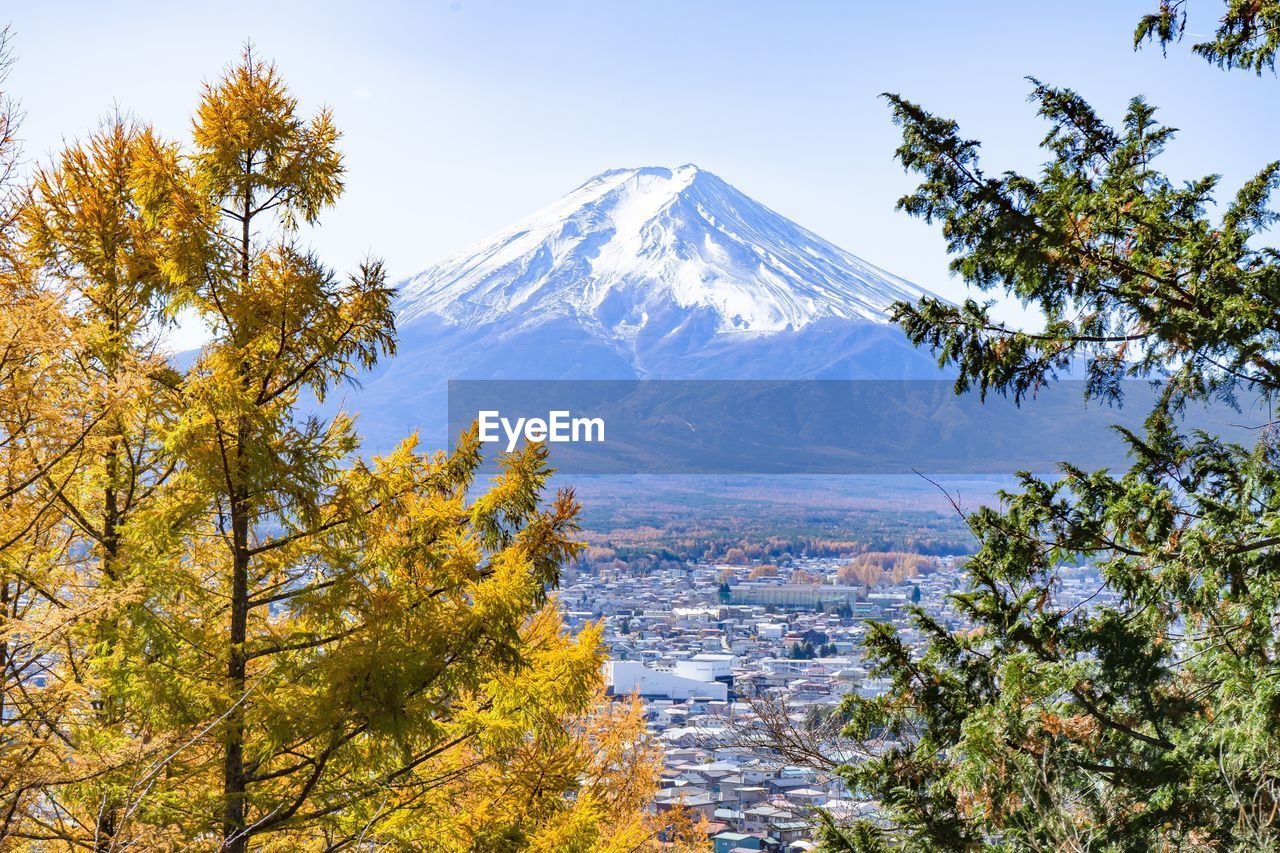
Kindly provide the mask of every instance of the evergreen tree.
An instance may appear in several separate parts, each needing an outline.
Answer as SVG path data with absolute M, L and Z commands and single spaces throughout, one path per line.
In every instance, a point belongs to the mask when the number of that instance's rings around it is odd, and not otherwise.
M 809 660 L 814 658 L 817 653 L 813 644 L 809 640 L 805 640 L 799 643 L 795 643 L 788 646 L 786 652 L 786 657 L 795 660 Z
M 1084 471 L 1066 464 L 1055 481 L 1021 474 L 1021 488 L 968 519 L 981 548 L 966 566 L 972 586 L 951 603 L 972 626 L 955 632 L 915 608 L 915 626 L 928 640 L 922 655 L 914 653 L 889 625 L 874 625 L 866 641 L 868 657 L 893 686 L 880 698 L 847 701 L 852 737 L 888 736 L 894 745 L 845 770 L 851 788 L 881 801 L 884 821 L 827 830 L 830 849 L 1245 850 L 1280 846 L 1280 672 L 1275 621 L 1280 602 L 1280 458 L 1272 425 L 1260 430 L 1252 447 L 1180 429 L 1179 412 L 1206 399 L 1267 400 L 1280 388 L 1280 253 L 1264 245 L 1280 163 L 1265 164 L 1214 217 L 1216 176 L 1180 183 L 1159 170 L 1160 156 L 1175 136 L 1142 98 L 1134 98 L 1118 127 L 1111 126 L 1074 92 L 1033 81 L 1033 99 L 1050 128 L 1043 143 L 1049 159 L 1038 176 L 984 171 L 975 142 L 960 135 L 957 125 L 897 96 L 887 96 L 904 138 L 897 159 L 923 180 L 899 207 L 942 227 L 958 273 L 979 290 L 1000 289 L 1043 311 L 1044 331 L 1024 332 L 996 322 L 978 301 L 896 306 L 896 318 L 912 339 L 959 369 L 958 387 L 1024 398 L 1070 364 L 1085 364 L 1090 396 L 1115 400 L 1126 378 L 1159 378 L 1165 388 L 1142 433 L 1125 433 L 1132 459 L 1128 471 Z M 1194 49 L 1218 64 L 1260 71 L 1272 65 L 1278 45 L 1280 5 L 1230 1 L 1216 38 Z M 1057 595 L 1059 568 L 1084 560 L 1096 566 L 1119 605 L 1067 606 Z M 1174 1 L 1141 23 L 1136 36 L 1169 43 L 1181 34 L 1183 4 Z

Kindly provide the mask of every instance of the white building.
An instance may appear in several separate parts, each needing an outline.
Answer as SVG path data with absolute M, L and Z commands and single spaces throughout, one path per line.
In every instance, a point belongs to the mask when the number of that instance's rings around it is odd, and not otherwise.
M 728 698 L 728 685 L 722 682 L 689 677 L 669 671 L 652 669 L 637 661 L 609 660 L 604 663 L 604 673 L 610 694 L 617 695 L 636 693 L 645 698 L 666 698 L 681 702 L 697 696 L 722 701 Z M 677 664 L 695 664 L 696 660 L 682 661 Z
M 681 677 L 707 682 L 712 681 L 731 679 L 734 656 L 728 654 L 698 653 L 691 658 L 677 661 L 675 665 L 675 674 Z

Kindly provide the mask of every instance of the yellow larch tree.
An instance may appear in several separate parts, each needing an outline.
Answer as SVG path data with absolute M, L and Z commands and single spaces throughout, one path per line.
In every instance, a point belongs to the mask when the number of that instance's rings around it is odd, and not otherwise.
M 303 233 L 343 192 L 339 134 L 327 110 L 305 118 L 275 68 L 247 53 L 202 93 L 189 145 L 166 141 L 141 124 L 115 117 L 36 174 L 5 244 L 0 455 L 0 600 L 4 603 L 0 846 L 47 850 L 605 850 L 696 849 L 705 839 L 688 816 L 649 812 L 661 759 L 636 702 L 612 702 L 603 694 L 601 626 L 568 633 L 552 596 L 562 566 L 578 552 L 575 499 L 569 491 L 550 495 L 547 449 L 535 444 L 505 456 L 482 489 L 480 443 L 473 429 L 448 453 L 421 453 L 412 436 L 384 457 L 363 459 L 353 418 L 318 416 L 315 403 L 394 350 L 393 290 L 374 259 L 342 277 L 302 244 Z M 209 342 L 181 366 L 159 350 L 160 335 L 177 310 L 195 311 L 209 329 Z
M 40 290 L 60 296 L 71 313 L 72 341 L 64 351 L 63 386 L 88 424 L 77 453 L 51 466 L 37 483 L 58 514 L 73 572 L 59 584 L 64 611 L 62 648 L 50 658 L 45 689 L 59 685 L 65 717 L 57 732 L 75 769 L 64 784 L 44 789 L 45 831 L 65 841 L 90 844 L 101 852 L 112 848 L 138 766 L 164 744 L 138 735 L 154 727 L 137 678 L 151 623 L 163 609 L 164 584 L 155 584 L 157 547 L 166 537 L 156 535 L 153 519 L 169 477 L 179 464 L 162 444 L 176 405 L 171 374 L 158 350 L 172 286 L 158 266 L 157 235 L 147 226 L 132 191 L 133 175 L 151 132 L 116 114 L 85 140 L 67 147 L 50 167 L 38 168 L 18 218 L 25 269 Z
M 522 848 L 571 814 L 571 835 L 593 838 L 642 809 L 638 797 L 609 800 L 582 744 L 601 698 L 599 631 L 568 639 L 547 598 L 562 565 L 576 553 L 576 503 L 569 492 L 547 500 L 548 453 L 539 445 L 505 456 L 487 492 L 474 493 L 481 458 L 476 434 L 463 435 L 452 454 L 421 455 L 410 438 L 386 457 L 361 462 L 354 422 L 343 413 L 323 420 L 309 406 L 395 348 L 391 296 L 381 263 L 371 260 L 343 278 L 302 245 L 299 235 L 341 195 L 343 172 L 338 133 L 327 110 L 305 118 L 274 67 L 247 53 L 202 95 L 189 151 L 157 144 L 135 190 L 163 238 L 164 265 L 183 303 L 201 312 L 213 335 L 181 382 L 182 410 L 166 442 L 182 461 L 171 488 L 175 516 L 194 520 L 172 581 L 187 594 L 171 621 L 184 627 L 169 663 L 183 711 L 201 707 L 213 749 L 194 745 L 179 762 L 183 804 L 208 822 L 185 821 L 199 841 L 218 838 L 221 849 L 339 849 L 361 843 L 395 843 L 407 849 L 453 849 L 466 836 L 482 849 L 499 836 Z M 466 792 L 483 789 L 486 775 L 499 780 L 484 808 L 457 810 Z

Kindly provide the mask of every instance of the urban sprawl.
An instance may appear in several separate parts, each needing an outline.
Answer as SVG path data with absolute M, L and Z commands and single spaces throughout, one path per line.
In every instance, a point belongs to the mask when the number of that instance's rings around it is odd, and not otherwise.
M 912 626 L 909 609 L 914 604 L 954 628 L 964 627 L 947 600 L 967 586 L 961 558 L 939 558 L 935 571 L 871 586 L 841 582 L 839 558 L 801 558 L 771 566 L 665 563 L 640 577 L 623 567 L 579 571 L 564 580 L 559 601 L 572 627 L 604 617 L 610 653 L 604 672 L 610 692 L 618 698 L 636 695 L 643 701 L 648 728 L 664 747 L 664 771 L 655 806 L 659 811 L 681 806 L 704 817 L 716 853 L 755 851 L 799 852 L 814 849 L 818 808 L 842 822 L 876 815 L 877 804 L 854 796 L 835 770 L 889 744 L 855 744 L 841 739 L 837 710 L 848 693 L 874 697 L 889 688 L 888 678 L 873 676 L 861 650 L 869 619 L 894 624 L 906 644 L 922 650 L 924 638 Z M 1084 567 L 1066 572 L 1059 593 L 1061 604 L 1098 604 L 1111 598 L 1094 569 Z

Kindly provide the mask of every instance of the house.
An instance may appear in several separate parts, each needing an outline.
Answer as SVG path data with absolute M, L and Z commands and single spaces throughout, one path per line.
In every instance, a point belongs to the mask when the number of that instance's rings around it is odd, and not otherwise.
M 757 835 L 734 832 L 722 832 L 712 838 L 714 846 L 714 853 L 734 853 L 741 850 L 764 850 L 764 839 Z

